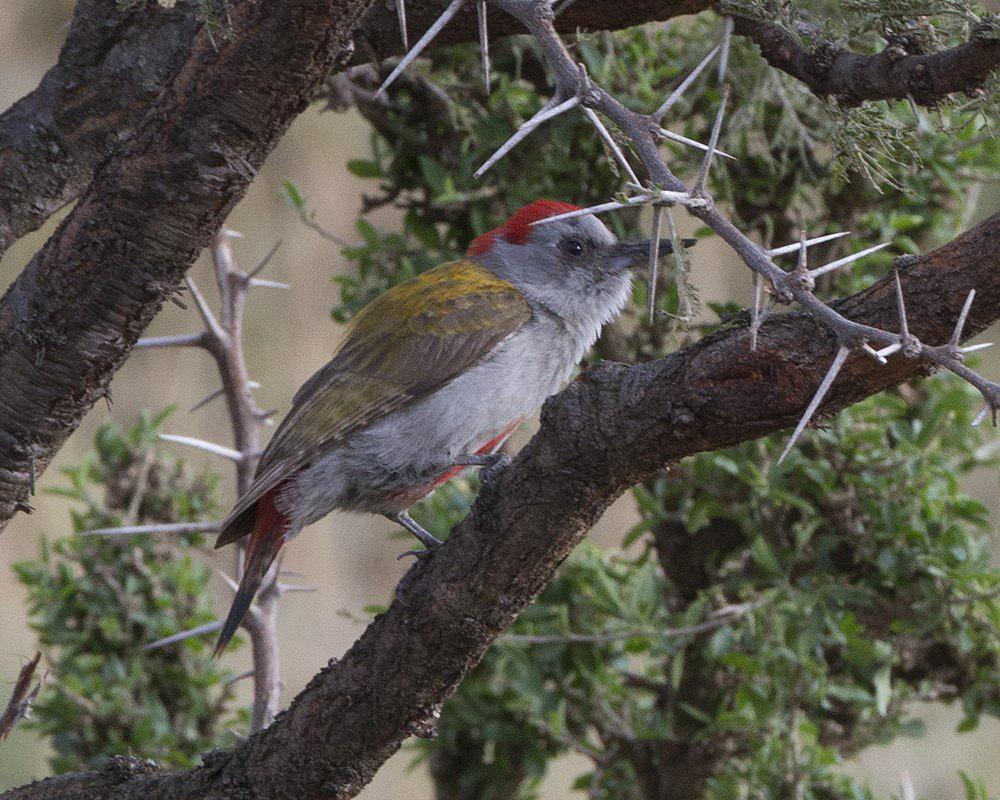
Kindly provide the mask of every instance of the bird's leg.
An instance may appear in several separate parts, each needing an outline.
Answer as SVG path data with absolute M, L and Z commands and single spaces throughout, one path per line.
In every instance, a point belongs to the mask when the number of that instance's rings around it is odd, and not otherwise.
M 421 551 L 408 551 L 400 555 L 399 559 L 411 554 L 418 558 L 424 558 L 429 556 L 443 543 L 411 518 L 406 511 L 402 511 L 393 516 L 387 515 L 392 520 L 396 522 L 420 541 L 426 549 Z
M 481 475 L 484 486 L 489 486 L 504 469 L 511 464 L 512 457 L 505 453 L 500 452 L 487 454 L 462 454 L 457 457 L 454 463 L 459 466 L 478 466 L 483 468 Z

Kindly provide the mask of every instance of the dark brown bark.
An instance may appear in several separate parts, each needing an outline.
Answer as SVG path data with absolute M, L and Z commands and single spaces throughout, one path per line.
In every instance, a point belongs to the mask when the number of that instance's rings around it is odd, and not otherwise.
M 94 169 L 137 125 L 178 66 L 189 55 L 194 33 L 199 28 L 193 3 L 182 0 L 175 8 L 164 8 L 156 2 L 140 2 L 128 9 L 114 0 L 79 0 L 67 37 L 56 65 L 46 74 L 37 88 L 0 115 L 0 256 L 13 241 L 41 225 L 53 213 L 78 196 L 92 178 Z
M 757 44 L 768 63 L 802 81 L 817 96 L 833 96 L 841 105 L 854 106 L 865 100 L 898 99 L 910 96 L 919 104 L 934 105 L 951 93 L 970 92 L 980 89 L 988 76 L 1000 63 L 1000 39 L 988 38 L 977 30 L 970 41 L 952 48 L 929 54 L 910 54 L 899 44 L 891 44 L 876 55 L 860 55 L 826 42 L 806 51 L 791 33 L 776 24 L 735 15 L 735 33 L 747 37 Z
M 230 6 L 233 31 L 214 43 L 204 31 L 195 38 L 194 51 L 134 134 L 96 174 L 93 183 L 69 216 L 0 300 L 0 487 L 0 528 L 24 502 L 34 479 L 106 387 L 133 344 L 246 189 L 254 173 L 294 117 L 305 107 L 314 89 L 336 58 L 346 56 L 359 17 L 372 0 L 330 3 L 325 0 L 298 0 L 280 3 L 250 0 Z
M 0 256 L 14 240 L 38 227 L 53 213 L 78 197 L 89 183 L 97 166 L 135 129 L 170 78 L 190 53 L 194 35 L 201 28 L 195 0 L 180 0 L 174 8 L 164 8 L 155 0 L 143 0 L 131 6 L 112 0 L 79 0 L 59 61 L 44 78 L 38 88 L 0 115 Z M 618 28 L 703 10 L 711 6 L 710 0 L 647 0 L 608 7 L 599 0 L 578 0 L 560 18 L 558 28 L 569 32 L 581 28 Z M 396 18 L 391 2 L 374 3 L 356 30 L 354 62 L 386 58 L 402 51 Z M 411 42 L 425 30 L 447 4 L 439 0 L 408 0 Z M 461 13 L 439 36 L 438 46 L 476 39 L 474 11 Z M 495 12 L 491 15 L 492 37 L 519 31 L 513 18 Z
M 495 482 L 484 489 L 468 517 L 434 557 L 413 567 L 400 585 L 400 598 L 373 622 L 343 658 L 322 669 L 271 727 L 229 752 L 212 754 L 204 767 L 187 773 L 146 775 L 115 780 L 91 773 L 77 777 L 93 798 L 148 800 L 194 798 L 340 799 L 353 797 L 409 734 L 432 730 L 436 711 L 491 643 L 545 587 L 554 571 L 609 504 L 628 487 L 680 457 L 761 436 L 792 424 L 804 409 L 838 346 L 830 334 L 804 313 L 790 313 L 764 324 L 757 352 L 749 352 L 746 328 L 728 329 L 669 357 L 643 365 L 600 364 L 545 405 L 540 431 Z M 912 332 L 926 342 L 946 342 L 969 288 L 979 291 L 966 330 L 970 336 L 1000 317 L 1000 215 L 994 216 L 953 242 L 914 262 L 903 277 Z M 823 407 L 829 413 L 909 378 L 922 369 L 917 363 L 897 355 L 884 367 L 861 354 L 850 358 Z M 838 304 L 838 309 L 859 322 L 890 328 L 897 323 L 892 281 L 886 280 Z M 80 796 L 73 778 L 63 777 L 9 792 L 5 800 L 55 800 Z

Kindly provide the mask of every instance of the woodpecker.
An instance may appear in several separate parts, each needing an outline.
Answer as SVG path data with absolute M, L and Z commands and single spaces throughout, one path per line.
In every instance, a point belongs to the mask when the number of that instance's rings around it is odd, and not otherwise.
M 410 518 L 406 510 L 466 466 L 497 467 L 505 458 L 496 451 L 520 424 L 565 383 L 602 328 L 622 310 L 630 293 L 631 267 L 648 256 L 649 242 L 622 243 L 592 214 L 536 224 L 579 207 L 549 200 L 538 200 L 516 211 L 505 224 L 474 239 L 463 259 L 433 268 L 384 292 L 355 315 L 330 362 L 311 377 L 294 396 L 292 406 L 260 458 L 253 481 L 224 522 L 216 548 L 247 538 L 243 576 L 215 649 L 217 655 L 231 639 L 279 549 L 305 527 L 336 509 L 385 515 L 405 528 L 431 552 L 442 543 Z M 671 252 L 671 242 L 660 244 L 660 254 Z

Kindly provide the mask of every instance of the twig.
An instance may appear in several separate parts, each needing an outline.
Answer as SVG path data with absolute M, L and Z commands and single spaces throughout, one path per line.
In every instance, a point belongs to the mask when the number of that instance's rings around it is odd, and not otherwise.
M 154 524 L 134 525 L 96 529 L 84 531 L 80 535 L 87 536 L 124 537 L 138 535 L 173 534 L 179 535 L 190 533 L 215 532 L 219 530 L 220 522 L 207 522 L 157 523 Z
M 18 721 L 23 718 L 29 716 L 32 704 L 36 699 L 42 687 L 47 681 L 48 671 L 45 672 L 32 689 L 31 684 L 41 658 L 41 651 L 36 651 L 34 657 L 22 667 L 16 680 L 7 706 L 0 718 L 0 742 L 4 741 L 9 735 Z

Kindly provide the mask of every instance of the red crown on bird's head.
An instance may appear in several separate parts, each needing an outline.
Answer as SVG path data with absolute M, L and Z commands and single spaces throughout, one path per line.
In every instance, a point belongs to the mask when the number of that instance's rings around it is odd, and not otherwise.
M 533 223 L 549 217 L 581 209 L 577 205 L 545 199 L 540 199 L 518 209 L 503 225 L 482 234 L 474 239 L 467 250 L 467 255 L 480 255 L 489 251 L 498 237 L 512 244 L 522 244 L 526 241 Z

